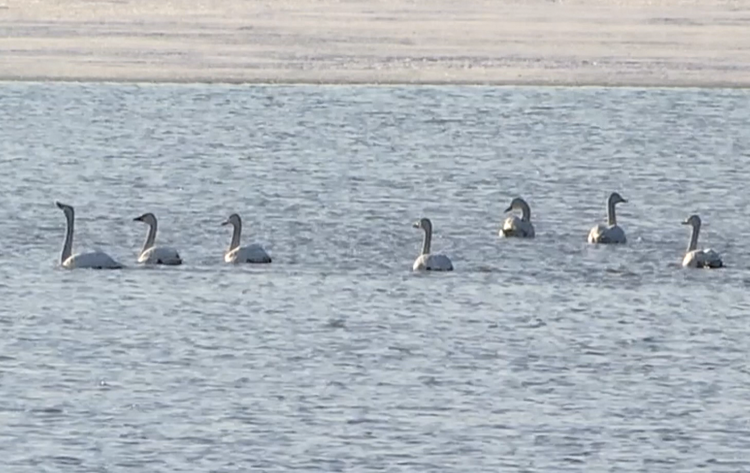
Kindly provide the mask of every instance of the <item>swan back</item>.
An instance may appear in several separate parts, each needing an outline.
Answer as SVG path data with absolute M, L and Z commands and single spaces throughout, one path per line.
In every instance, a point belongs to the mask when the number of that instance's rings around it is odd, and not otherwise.
M 272 259 L 260 244 L 252 244 L 251 245 L 235 248 L 234 250 L 226 252 L 224 259 L 226 263 L 243 263 L 266 264 L 271 263 Z
M 149 264 L 165 265 L 172 266 L 181 265 L 182 261 L 181 257 L 176 249 L 169 247 L 164 247 L 161 246 L 157 247 L 150 247 L 141 253 L 138 258 L 138 263 Z
M 598 224 L 591 229 L 588 236 L 588 242 L 592 244 L 625 244 L 627 241 L 625 234 L 621 227 L 616 225 L 608 226 L 602 224 Z
M 447 256 L 440 254 L 423 254 L 416 259 L 413 265 L 413 271 L 453 271 L 453 264 Z
M 81 253 L 71 256 L 62 263 L 62 266 L 67 269 L 85 268 L 92 269 L 120 269 L 124 266 L 105 253 L 100 251 L 94 251 L 96 252 Z
M 723 262 L 719 254 L 715 251 L 711 249 L 703 249 L 699 250 L 688 251 L 683 259 L 682 265 L 683 267 L 698 268 L 705 268 L 714 269 L 723 267 Z

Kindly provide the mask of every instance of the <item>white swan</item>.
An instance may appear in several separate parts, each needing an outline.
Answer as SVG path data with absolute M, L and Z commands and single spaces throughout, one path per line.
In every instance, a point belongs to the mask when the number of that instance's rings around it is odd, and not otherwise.
M 535 238 L 534 227 L 530 220 L 531 214 L 530 208 L 524 199 L 517 197 L 512 200 L 510 205 L 505 211 L 506 213 L 515 210 L 519 210 L 523 213 L 520 219 L 515 215 L 508 217 L 504 222 L 499 236 L 511 237 L 530 238 Z
M 233 236 L 229 247 L 224 257 L 225 262 L 230 263 L 271 263 L 272 259 L 259 244 L 252 244 L 244 247 L 240 247 L 240 239 L 242 227 L 241 217 L 236 213 L 229 216 L 228 219 L 221 225 L 233 225 Z
M 174 248 L 166 247 L 155 247 L 154 244 L 157 231 L 157 220 L 153 213 L 146 213 L 132 220 L 143 222 L 149 225 L 149 230 L 145 241 L 138 258 L 139 263 L 149 264 L 178 265 L 182 264 L 182 260 L 178 252 Z
M 100 251 L 91 252 L 72 255 L 72 250 L 74 227 L 74 210 L 72 206 L 56 202 L 56 206 L 64 212 L 67 222 L 67 230 L 60 260 L 62 267 L 69 269 L 80 268 L 103 269 L 121 269 L 123 266 L 105 253 Z
M 623 198 L 617 192 L 613 192 L 609 197 L 607 203 L 607 226 L 599 224 L 592 228 L 588 236 L 588 243 L 615 244 L 622 244 L 626 243 L 626 239 L 624 231 L 616 224 L 615 205 L 619 203 L 625 203 L 628 201 Z
M 711 249 L 696 249 L 701 225 L 701 218 L 697 215 L 693 215 L 681 223 L 692 226 L 692 232 L 690 241 L 684 258 L 682 264 L 683 267 L 699 268 L 719 268 L 723 266 L 722 259 L 718 253 Z
M 422 228 L 425 232 L 420 256 L 414 261 L 413 268 L 414 271 L 422 270 L 433 271 L 453 271 L 453 266 L 450 260 L 447 256 L 440 254 L 430 254 L 432 233 L 432 226 L 431 221 L 427 218 L 422 218 L 413 224 L 413 228 Z

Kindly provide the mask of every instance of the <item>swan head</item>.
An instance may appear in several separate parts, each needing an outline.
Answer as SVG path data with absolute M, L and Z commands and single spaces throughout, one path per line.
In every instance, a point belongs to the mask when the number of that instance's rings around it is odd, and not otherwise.
M 615 192 L 614 192 L 610 195 L 609 200 L 609 202 L 613 205 L 620 203 L 627 203 L 627 200 L 622 197 L 619 193 Z
M 421 218 L 421 219 L 415 222 L 412 226 L 415 228 L 420 228 L 426 231 L 431 231 L 432 227 L 431 221 L 427 218 Z
M 65 214 L 66 216 L 70 216 L 73 215 L 74 210 L 72 206 L 56 201 L 55 203 L 58 208 L 62 210 Z
M 154 225 L 156 222 L 156 218 L 153 213 L 146 213 L 142 215 L 133 219 L 133 221 L 138 221 L 146 223 L 150 225 Z
M 505 212 L 509 212 L 515 209 L 518 210 L 523 210 L 525 206 L 527 209 L 528 205 L 523 198 L 519 197 L 517 197 L 512 200 L 510 205 L 505 211 Z
M 236 226 L 241 224 L 241 220 L 240 216 L 236 213 L 230 215 L 226 221 L 222 222 L 222 226 L 230 225 Z
M 700 227 L 701 223 L 701 218 L 697 215 L 692 215 L 681 223 L 684 225 L 690 225 L 693 227 Z

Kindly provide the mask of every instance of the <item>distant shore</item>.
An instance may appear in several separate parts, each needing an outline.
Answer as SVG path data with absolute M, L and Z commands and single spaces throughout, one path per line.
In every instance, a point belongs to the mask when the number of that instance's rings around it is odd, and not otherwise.
M 508 1 L 454 0 L 291 0 L 272 2 L 229 0 L 173 0 L 165 3 L 158 0 L 0 0 L 0 27 L 6 34 L 0 38 L 0 81 L 40 81 L 310 84 L 436 84 L 583 86 L 704 87 L 750 88 L 750 3 L 725 0 L 560 0 L 512 0 Z

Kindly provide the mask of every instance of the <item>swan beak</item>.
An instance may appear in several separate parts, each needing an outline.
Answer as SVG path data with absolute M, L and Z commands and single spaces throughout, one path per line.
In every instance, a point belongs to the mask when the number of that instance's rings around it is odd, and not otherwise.
M 137 217 L 132 220 L 134 221 L 141 221 L 143 220 L 142 217 Z
M 225 226 L 230 224 L 231 222 L 227 220 L 227 221 L 222 222 L 221 225 L 221 226 Z
M 64 210 L 64 208 L 63 204 L 57 201 L 55 203 L 58 208 L 62 210 L 63 208 Z
M 685 225 L 689 224 L 689 221 L 687 220 L 683 221 L 682 220 L 681 224 Z
M 506 213 L 511 211 L 513 210 L 512 207 L 513 206 L 509 206 L 504 212 Z
M 420 228 L 420 223 L 418 222 L 414 222 L 412 226 L 414 228 Z

